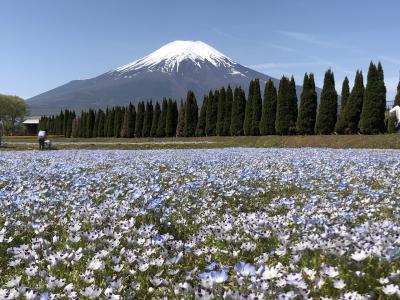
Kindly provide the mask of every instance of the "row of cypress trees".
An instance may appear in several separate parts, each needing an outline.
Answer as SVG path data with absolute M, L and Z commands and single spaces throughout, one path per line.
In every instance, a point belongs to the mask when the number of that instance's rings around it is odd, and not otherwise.
M 39 129 L 47 129 L 49 134 L 62 135 L 66 137 L 80 137 L 84 138 L 101 137 L 123 137 L 127 138 L 136 137 L 174 137 L 176 133 L 178 110 L 176 101 L 169 99 L 164 99 L 160 105 L 158 102 L 153 106 L 152 102 L 139 102 L 137 108 L 131 104 L 126 107 L 116 106 L 105 110 L 100 109 L 96 111 L 91 109 L 84 111 L 78 116 L 73 112 L 66 110 L 58 115 L 49 117 L 43 116 L 39 122 Z
M 181 102 L 178 110 L 177 102 L 171 99 L 164 99 L 161 104 L 149 102 L 139 102 L 137 108 L 131 104 L 126 107 L 117 106 L 109 109 L 84 111 L 78 117 L 73 111 L 65 110 L 56 116 L 42 117 L 39 127 L 48 129 L 51 134 L 59 134 L 68 137 L 164 137 L 181 136 L 185 137 L 198 136 L 232 136 L 245 135 L 249 136 L 268 135 L 293 135 L 330 134 L 336 132 L 342 134 L 353 134 L 357 133 L 372 134 L 385 132 L 391 126 L 385 124 L 386 94 L 383 71 L 381 64 L 376 65 L 371 62 L 368 72 L 367 84 L 365 88 L 362 71 L 356 71 L 353 87 L 350 92 L 349 81 L 347 77 L 343 81 L 341 94 L 342 102 L 338 113 L 338 100 L 333 72 L 329 69 L 325 74 L 324 81 L 318 106 L 314 75 L 305 73 L 303 83 L 303 89 L 298 103 L 294 78 L 281 77 L 278 90 L 271 79 L 266 82 L 262 98 L 259 79 L 251 80 L 247 98 L 241 86 L 233 89 L 229 86 L 209 92 L 204 98 L 200 111 L 193 91 L 188 91 L 186 100 Z M 394 105 L 400 104 L 400 83 Z
M 342 88 L 342 103 L 341 112 L 337 121 L 335 129 L 337 133 L 344 134 L 354 134 L 359 132 L 365 134 L 372 134 L 383 133 L 388 129 L 385 123 L 386 99 L 386 88 L 384 82 L 384 76 L 382 67 L 379 62 L 377 66 L 371 62 L 368 72 L 366 88 L 364 82 L 362 71 L 357 71 L 355 76 L 353 88 L 350 93 L 348 78 L 345 78 Z M 399 92 L 396 98 L 400 98 Z

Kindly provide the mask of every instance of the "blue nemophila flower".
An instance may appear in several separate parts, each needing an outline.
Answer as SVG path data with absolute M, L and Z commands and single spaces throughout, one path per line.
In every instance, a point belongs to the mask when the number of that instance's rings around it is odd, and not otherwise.
M 240 261 L 235 267 L 235 271 L 240 275 L 243 276 L 253 276 L 256 274 L 256 270 L 254 266 L 251 264 Z
M 226 271 L 224 270 L 218 270 L 220 271 L 215 271 L 200 273 L 199 276 L 201 283 L 204 287 L 212 287 L 216 284 L 219 284 L 224 282 L 228 280 L 229 277 Z
M 355 292 L 353 281 L 369 279 L 375 293 L 384 298 L 390 292 L 394 298 L 400 271 L 397 263 L 400 243 L 398 173 L 391 167 L 398 158 L 397 151 L 336 150 L 326 149 L 242 149 L 143 151 L 59 151 L 50 153 L 4 152 L 0 157 L 0 248 L 5 254 L 0 266 L 0 297 L 40 299 L 40 297 L 77 299 L 81 297 L 114 299 L 155 297 L 160 298 L 233 298 L 264 299 L 297 297 L 310 299 L 310 288 L 322 298 L 360 299 L 366 296 Z M 378 274 L 368 271 L 378 268 L 383 271 Z

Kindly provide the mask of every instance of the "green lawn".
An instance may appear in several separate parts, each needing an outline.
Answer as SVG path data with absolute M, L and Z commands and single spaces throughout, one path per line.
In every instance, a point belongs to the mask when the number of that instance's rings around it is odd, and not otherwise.
M 184 138 L 133 138 L 129 139 L 121 138 L 94 138 L 90 139 L 80 138 L 76 138 L 50 137 L 54 144 L 54 149 L 141 149 L 194 148 L 211 148 L 234 147 L 318 147 L 341 148 L 370 148 L 393 149 L 400 149 L 400 134 L 385 134 L 383 135 L 338 135 L 316 136 L 271 136 L 249 137 L 206 137 Z M 22 150 L 37 149 L 36 137 L 4 137 L 5 145 L 0 149 L 5 150 Z

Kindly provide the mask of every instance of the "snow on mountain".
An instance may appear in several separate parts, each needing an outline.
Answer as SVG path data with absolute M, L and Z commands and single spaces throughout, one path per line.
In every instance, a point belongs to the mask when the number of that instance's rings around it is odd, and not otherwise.
M 134 71 L 146 69 L 146 71 L 159 71 L 168 73 L 173 72 L 178 72 L 181 62 L 188 60 L 192 61 L 195 66 L 201 68 L 203 63 L 207 62 L 212 64 L 213 66 L 218 67 L 234 68 L 235 62 L 214 48 L 200 41 L 176 41 L 169 43 L 148 55 L 140 59 L 109 72 L 115 74 L 117 73 L 124 74 Z
M 259 78 L 262 90 L 265 83 L 271 77 L 241 65 L 212 47 L 201 41 L 174 41 L 142 58 L 93 78 L 84 80 L 75 80 L 27 100 L 32 114 L 38 115 L 56 113 L 66 108 L 78 111 L 82 110 L 102 108 L 118 105 L 126 105 L 130 102 L 135 104 L 142 100 L 160 100 L 164 97 L 169 97 L 179 100 L 185 98 L 189 89 L 195 93 L 199 105 L 201 105 L 204 95 L 208 93 L 210 89 L 220 88 L 229 84 L 234 87 L 242 86 L 246 91 L 251 79 Z M 277 87 L 280 80 L 272 78 Z M 298 96 L 302 88 L 298 87 Z

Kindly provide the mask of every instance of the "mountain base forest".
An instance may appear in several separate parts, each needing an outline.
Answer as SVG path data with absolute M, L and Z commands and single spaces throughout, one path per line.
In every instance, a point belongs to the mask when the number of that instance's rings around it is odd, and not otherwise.
M 386 99 L 386 91 L 382 66 L 371 63 L 369 69 L 365 86 L 362 71 L 356 71 L 353 88 L 350 90 L 348 77 L 343 81 L 340 99 L 336 91 L 334 76 L 331 70 L 326 71 L 323 87 L 319 99 L 319 104 L 313 74 L 304 74 L 303 89 L 298 99 L 294 78 L 282 77 L 277 88 L 271 79 L 265 83 L 263 98 L 261 94 L 260 81 L 256 79 L 250 82 L 247 95 L 241 87 L 228 87 L 210 91 L 203 100 L 200 108 L 194 93 L 188 90 L 186 100 L 179 103 L 172 99 L 164 99 L 161 103 L 152 101 L 140 102 L 136 105 L 110 107 L 103 109 L 83 111 L 78 115 L 75 111 L 63 110 L 57 115 L 42 117 L 39 124 L 39 130 L 46 129 L 50 134 L 76 138 L 112 137 L 117 138 L 166 137 L 241 136 L 285 135 L 365 134 L 396 133 L 399 129 L 395 116 L 389 114 Z M 400 104 L 400 84 L 399 84 L 393 106 Z

